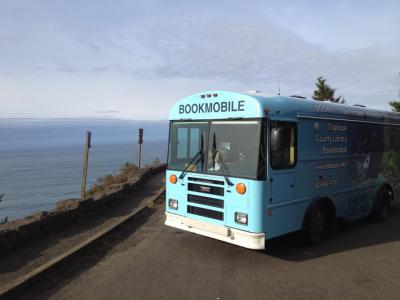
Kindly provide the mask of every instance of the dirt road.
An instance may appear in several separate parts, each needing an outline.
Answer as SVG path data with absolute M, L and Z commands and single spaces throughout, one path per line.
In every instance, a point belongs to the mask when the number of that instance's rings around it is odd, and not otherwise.
M 322 245 L 313 247 L 302 246 L 292 237 L 270 241 L 268 250 L 263 252 L 253 251 L 164 226 L 163 204 L 158 204 L 151 211 L 145 222 L 134 232 L 130 232 L 114 246 L 106 250 L 96 262 L 85 266 L 84 260 L 77 265 L 78 271 L 61 282 L 57 286 L 37 296 L 38 298 L 49 297 L 53 299 L 272 299 L 280 298 L 313 299 L 330 298 L 353 299 L 398 299 L 400 292 L 400 214 L 400 205 L 395 206 L 390 220 L 385 223 L 371 223 L 364 220 L 341 230 L 335 237 L 328 238 Z

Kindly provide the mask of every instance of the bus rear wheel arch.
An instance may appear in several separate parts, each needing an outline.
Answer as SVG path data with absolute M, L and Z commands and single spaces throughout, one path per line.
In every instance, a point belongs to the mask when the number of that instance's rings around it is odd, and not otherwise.
M 393 191 L 390 185 L 384 185 L 378 192 L 376 196 L 376 199 L 374 207 L 372 211 L 371 216 L 373 220 L 379 222 L 383 222 L 387 220 L 389 218 L 391 210 L 391 204 L 393 200 Z
M 304 219 L 303 230 L 303 236 L 306 243 L 311 245 L 315 245 L 320 243 L 323 239 L 326 233 L 335 233 L 337 229 L 336 211 L 333 202 L 328 198 L 321 198 L 312 203 L 307 211 Z

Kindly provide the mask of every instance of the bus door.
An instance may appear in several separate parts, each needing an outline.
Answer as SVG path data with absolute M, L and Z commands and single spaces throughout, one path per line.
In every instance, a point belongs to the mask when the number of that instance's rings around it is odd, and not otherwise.
M 270 185 L 270 202 L 275 203 L 289 201 L 295 199 L 296 183 L 296 174 L 294 169 L 296 162 L 296 123 L 275 121 L 270 123 L 270 179 L 269 177 Z

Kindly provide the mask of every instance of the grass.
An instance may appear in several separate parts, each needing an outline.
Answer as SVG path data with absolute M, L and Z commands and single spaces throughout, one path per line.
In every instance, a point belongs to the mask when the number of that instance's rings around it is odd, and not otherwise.
M 114 185 L 130 182 L 140 177 L 140 170 L 137 165 L 128 162 L 123 165 L 118 173 L 114 174 L 110 174 L 100 177 L 96 180 L 96 184 L 90 187 L 90 189 L 86 192 L 85 196 L 88 197 L 92 196 L 98 193 L 102 193 Z M 151 165 L 145 165 L 144 170 L 152 166 L 159 165 L 160 161 L 157 157 Z

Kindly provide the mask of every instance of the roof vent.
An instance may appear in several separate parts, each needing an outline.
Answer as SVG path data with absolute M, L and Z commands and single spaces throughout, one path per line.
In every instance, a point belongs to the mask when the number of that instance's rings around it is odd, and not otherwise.
M 298 95 L 291 95 L 290 97 L 304 99 L 306 99 L 306 97 Z
M 361 104 L 354 104 L 353 106 L 366 108 L 366 106 Z

